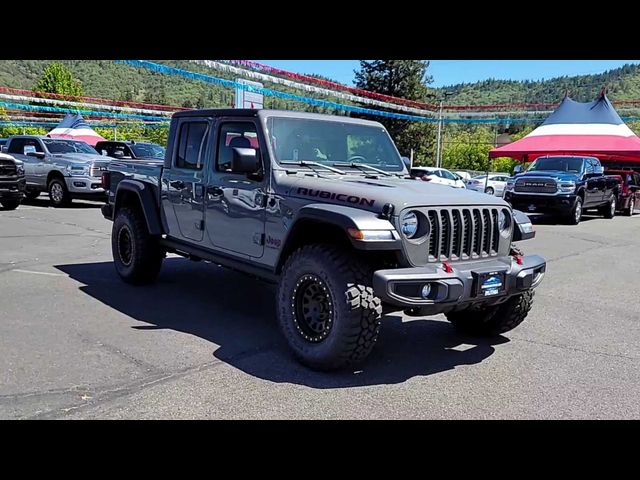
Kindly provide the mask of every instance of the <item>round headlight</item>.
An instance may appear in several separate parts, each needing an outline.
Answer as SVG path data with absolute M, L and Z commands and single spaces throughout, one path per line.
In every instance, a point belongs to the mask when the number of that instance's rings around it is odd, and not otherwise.
M 404 235 L 408 238 L 413 238 L 416 234 L 418 230 L 418 219 L 417 215 L 413 212 L 407 212 L 402 216 L 401 221 L 401 230 Z
M 511 224 L 511 218 L 507 210 L 500 210 L 498 214 L 498 227 L 501 233 L 505 233 L 505 232 L 509 231 Z

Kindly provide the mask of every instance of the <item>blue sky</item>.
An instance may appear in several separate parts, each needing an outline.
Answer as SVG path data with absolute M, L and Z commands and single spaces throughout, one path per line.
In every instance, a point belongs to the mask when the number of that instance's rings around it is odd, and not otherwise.
M 598 73 L 621 66 L 627 63 L 640 63 L 640 60 L 432 60 L 429 72 L 434 78 L 433 86 L 440 86 L 466 82 L 473 82 L 490 78 L 521 80 L 535 80 L 552 78 L 557 76 L 589 74 Z M 353 80 L 353 71 L 359 67 L 359 60 L 256 60 L 259 62 L 298 73 L 314 73 L 327 76 L 347 85 L 351 85 Z

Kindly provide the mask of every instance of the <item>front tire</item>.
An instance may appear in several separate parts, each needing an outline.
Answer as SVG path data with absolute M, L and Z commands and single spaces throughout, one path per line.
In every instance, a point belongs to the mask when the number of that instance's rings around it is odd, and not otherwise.
M 24 194 L 25 194 L 26 199 L 30 200 L 34 200 L 39 197 L 40 193 L 40 191 L 36 190 L 26 190 Z
M 343 368 L 363 360 L 369 355 L 377 340 L 380 328 L 382 313 L 381 300 L 374 295 L 371 285 L 373 272 L 366 263 L 355 257 L 353 253 L 332 245 L 308 245 L 294 252 L 287 260 L 282 273 L 278 291 L 278 320 L 282 331 L 293 353 L 302 364 L 317 370 L 331 370 Z
M 635 199 L 632 197 L 629 202 L 629 206 L 628 209 L 625 210 L 625 215 L 628 216 L 632 216 L 634 215 L 635 203 Z
M 485 193 L 489 195 L 494 195 L 494 193 L 495 193 L 493 188 L 492 187 L 488 187 L 485 189 Z
M 144 218 L 138 210 L 127 207 L 122 207 L 118 211 L 114 220 L 112 231 L 112 253 L 116 272 L 125 282 L 137 285 L 152 283 L 158 276 L 165 253 L 159 244 L 159 239 L 149 234 Z
M 617 203 L 615 195 L 611 195 L 606 205 L 602 207 L 601 212 L 605 219 L 610 219 L 614 218 L 616 211 Z
M 571 225 L 578 225 L 581 220 L 583 209 L 583 203 L 581 197 L 577 197 L 574 206 L 571 211 L 567 218 L 567 223 Z
M 71 201 L 71 196 L 68 190 L 65 182 L 63 178 L 57 177 L 53 177 L 49 182 L 48 187 L 48 191 L 51 203 L 55 208 L 64 207 L 70 205 Z
M 0 202 L 0 203 L 5 210 L 13 210 L 17 209 L 20 204 L 20 200 L 17 200 L 12 199 L 8 200 L 4 200 Z
M 455 312 L 450 312 L 446 314 L 447 319 L 459 330 L 467 334 L 479 336 L 492 336 L 507 332 L 515 328 L 522 323 L 527 316 L 532 306 L 534 294 L 534 290 L 529 290 L 521 294 L 512 297 L 502 304 L 478 310 L 467 309 L 467 310 Z

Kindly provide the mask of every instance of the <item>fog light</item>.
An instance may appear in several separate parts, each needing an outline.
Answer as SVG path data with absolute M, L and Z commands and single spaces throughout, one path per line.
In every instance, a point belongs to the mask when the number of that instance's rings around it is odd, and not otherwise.
M 423 299 L 427 299 L 431 291 L 431 284 L 426 284 L 422 287 L 421 291 L 421 295 Z

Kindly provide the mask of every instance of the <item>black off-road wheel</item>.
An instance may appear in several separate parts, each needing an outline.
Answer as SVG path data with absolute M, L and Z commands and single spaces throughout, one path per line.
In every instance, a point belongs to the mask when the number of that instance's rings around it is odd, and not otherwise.
M 374 295 L 371 285 L 373 271 L 366 263 L 347 250 L 331 245 L 308 245 L 294 252 L 287 260 L 281 276 L 278 292 L 278 320 L 282 331 L 294 354 L 301 363 L 315 370 L 333 370 L 347 367 L 365 359 L 373 348 L 379 335 L 382 313 L 381 300 Z
M 13 210 L 17 209 L 20 204 L 20 200 L 9 199 L 0 201 L 0 203 L 5 210 Z
M 527 316 L 532 306 L 534 294 L 534 290 L 528 290 L 521 294 L 512 297 L 502 304 L 482 309 L 471 309 L 455 312 L 450 312 L 446 314 L 447 319 L 459 330 L 464 333 L 477 336 L 492 336 L 507 332 L 515 328 L 523 322 Z
M 606 205 L 601 207 L 600 211 L 604 218 L 609 219 L 614 218 L 616 212 L 617 204 L 616 195 L 611 195 Z
M 65 207 L 71 204 L 71 195 L 68 190 L 65 182 L 63 178 L 59 177 L 53 177 L 49 182 L 48 187 L 48 191 L 51 203 L 55 207 Z
M 136 208 L 124 207 L 119 209 L 114 220 L 112 231 L 112 253 L 116 272 L 125 282 L 137 285 L 147 284 L 155 281 L 159 273 L 165 253 L 159 244 L 159 238 L 149 234 L 143 215 Z
M 569 214 L 566 218 L 566 222 L 570 225 L 578 225 L 581 221 L 583 210 L 583 202 L 581 197 L 577 197 L 574 205 Z

